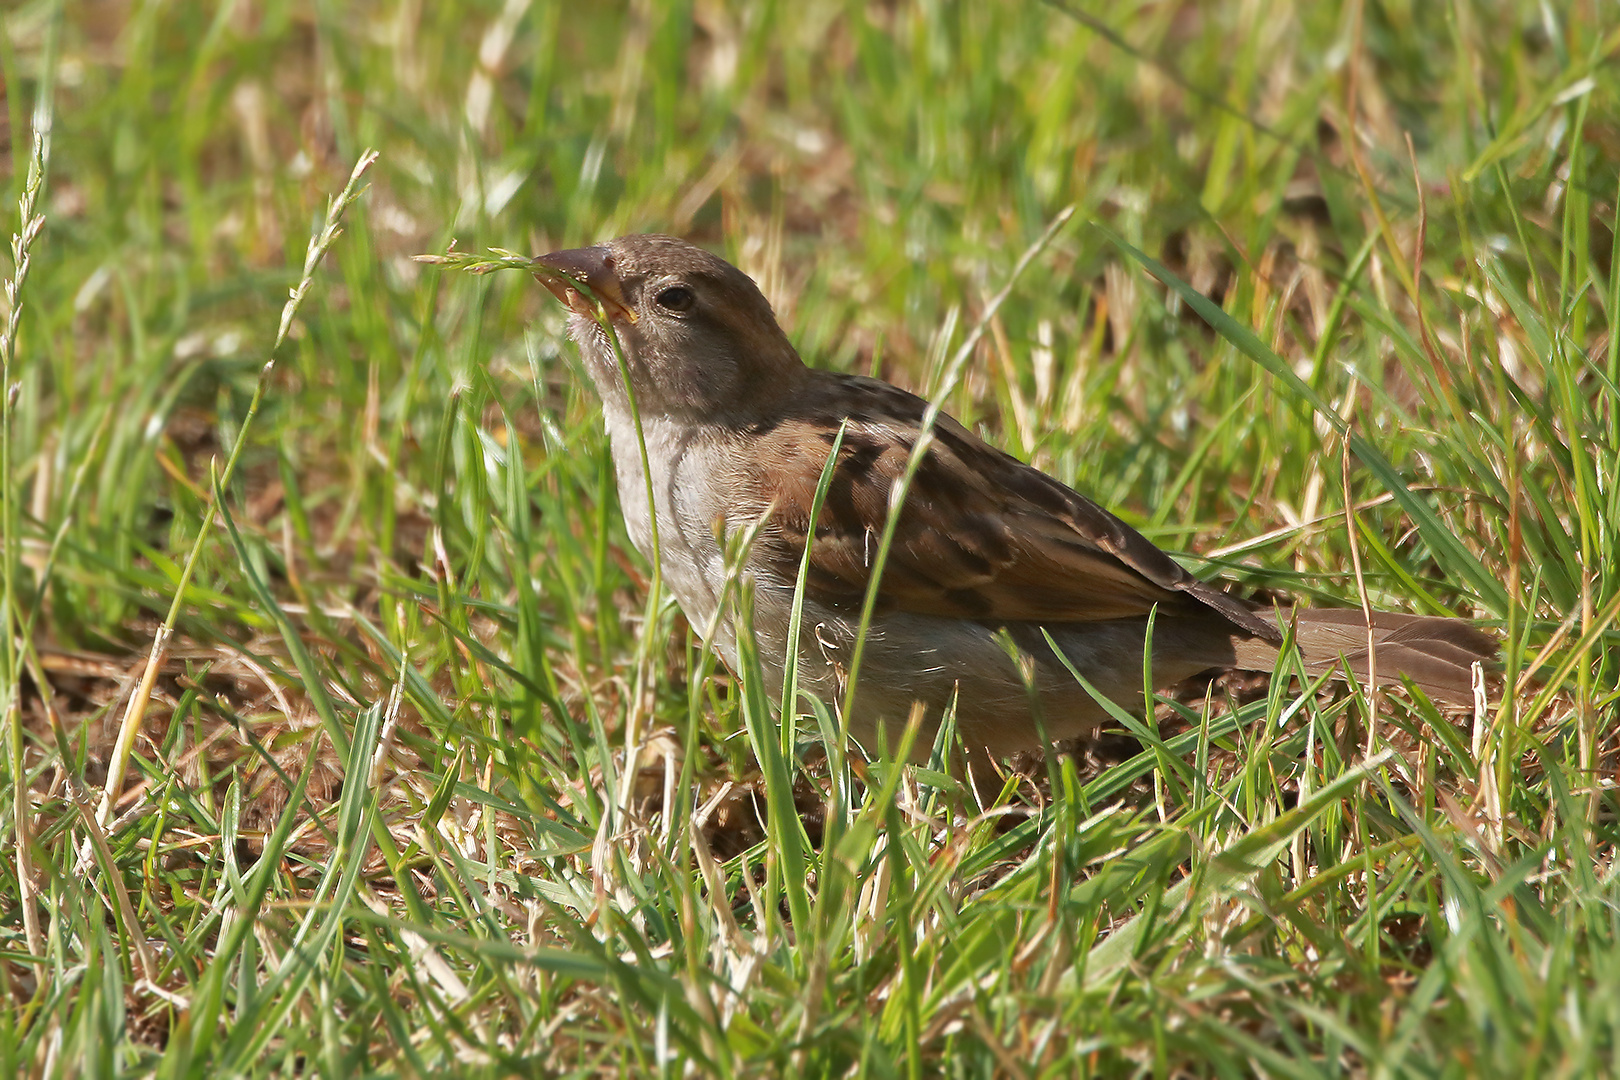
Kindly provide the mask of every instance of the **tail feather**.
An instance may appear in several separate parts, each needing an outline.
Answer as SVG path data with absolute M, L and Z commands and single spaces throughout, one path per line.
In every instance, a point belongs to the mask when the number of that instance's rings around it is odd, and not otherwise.
M 1381 682 L 1406 676 L 1432 700 L 1452 706 L 1469 706 L 1474 701 L 1472 665 L 1478 661 L 1490 666 L 1497 657 L 1498 641 L 1466 620 L 1373 611 L 1371 618 L 1376 675 Z M 1354 609 L 1312 609 L 1283 612 L 1284 621 L 1293 623 L 1298 646 L 1308 670 L 1319 674 L 1345 663 L 1358 678 L 1368 678 L 1368 625 L 1362 611 Z M 1268 670 L 1276 663 L 1277 649 L 1258 638 L 1235 641 L 1236 667 Z

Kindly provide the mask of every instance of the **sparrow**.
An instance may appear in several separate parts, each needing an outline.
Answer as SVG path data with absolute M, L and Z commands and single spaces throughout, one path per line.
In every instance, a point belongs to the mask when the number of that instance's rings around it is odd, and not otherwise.
M 603 245 L 549 253 L 533 260 L 535 276 L 571 310 L 568 326 L 601 402 L 628 536 L 651 560 L 655 525 L 663 576 L 692 627 L 713 629 L 712 643 L 732 670 L 739 670 L 738 635 L 752 632 L 771 696 L 780 699 L 796 583 L 809 546 L 797 656 L 797 686 L 836 706 L 845 703 L 861 615 L 894 492 L 920 439 L 929 440 L 904 497 L 877 591 L 846 720 L 853 739 L 871 753 L 881 732 L 891 748 L 917 705 L 922 709 L 921 752 L 925 756 L 944 713 L 952 706 L 964 750 L 993 757 L 1096 735 L 1107 710 L 1068 670 L 1078 671 L 1102 695 L 1128 708 L 1144 708 L 1144 657 L 1151 619 L 1151 678 L 1161 688 L 1213 669 L 1273 670 L 1283 636 L 1279 619 L 1291 621 L 1307 672 L 1368 672 L 1369 623 L 1360 609 L 1279 611 L 1252 604 L 1194 576 L 1126 523 L 1049 475 L 993 447 L 943 412 L 925 435 L 926 400 L 881 380 L 807 367 L 781 328 L 768 301 L 748 275 L 702 248 L 668 235 L 629 235 Z M 1472 664 L 1493 658 L 1497 642 L 1463 619 L 1374 612 L 1370 627 L 1380 677 L 1404 676 L 1438 704 L 1472 704 Z M 751 627 L 740 626 L 729 577 L 751 589 Z M 836 445 L 837 460 L 818 516 L 810 518 L 822 471 Z M 749 538 L 735 567 L 739 537 Z

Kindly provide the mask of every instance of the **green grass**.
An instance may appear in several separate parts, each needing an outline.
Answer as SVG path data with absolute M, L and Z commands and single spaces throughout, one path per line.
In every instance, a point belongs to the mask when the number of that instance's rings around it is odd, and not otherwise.
M 6 232 L 43 213 L 5 264 L 0 687 L 7 741 L 0 787 L 0 1070 L 23 1075 L 1268 1075 L 1583 1076 L 1620 1074 L 1620 745 L 1620 336 L 1616 336 L 1620 21 L 1600 3 L 897 4 L 203 3 L 79 5 L 25 0 L 0 12 Z M 933 387 L 1024 253 L 1067 205 L 1077 207 L 991 319 L 945 404 L 962 421 L 1105 503 L 1202 571 L 1317 602 L 1470 615 L 1499 629 L 1508 691 L 1480 717 L 1447 717 L 1400 697 L 1229 685 L 1172 698 L 1093 755 L 1055 756 L 1008 786 L 1021 815 L 993 818 L 939 770 L 801 762 L 828 714 L 782 732 L 750 669 L 726 674 L 669 605 L 647 605 L 651 571 L 625 541 L 595 403 L 551 297 L 524 275 L 447 273 L 409 260 L 448 247 L 538 252 L 644 229 L 688 234 L 755 274 L 810 362 Z M 348 206 L 331 204 L 368 147 L 380 154 Z M 343 216 L 325 259 L 305 264 L 330 210 Z M 34 116 L 54 118 L 37 156 Z

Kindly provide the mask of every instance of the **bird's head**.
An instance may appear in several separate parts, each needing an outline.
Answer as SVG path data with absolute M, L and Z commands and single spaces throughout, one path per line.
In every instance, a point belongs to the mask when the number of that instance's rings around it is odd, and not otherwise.
M 772 309 L 752 279 L 726 261 L 686 241 L 662 235 L 630 235 L 599 246 L 553 252 L 534 259 L 535 275 L 573 312 L 568 330 L 579 344 L 605 405 L 624 405 L 622 381 L 612 342 L 598 316 L 598 307 L 621 345 L 639 409 L 697 420 L 739 419 L 790 392 L 805 368 L 776 321 Z

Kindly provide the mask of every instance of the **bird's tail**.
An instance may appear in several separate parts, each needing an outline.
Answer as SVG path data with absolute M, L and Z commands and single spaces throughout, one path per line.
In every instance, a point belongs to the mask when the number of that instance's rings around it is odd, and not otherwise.
M 1381 684 L 1406 676 L 1436 703 L 1467 707 L 1474 702 L 1472 664 L 1482 661 L 1488 668 L 1496 659 L 1499 642 L 1466 619 L 1373 612 L 1371 622 L 1376 676 Z M 1298 609 L 1281 613 L 1285 624 L 1292 622 L 1298 647 L 1309 671 L 1319 674 L 1345 663 L 1358 678 L 1368 678 L 1368 627 L 1362 611 L 1355 609 Z M 1257 637 L 1234 641 L 1236 656 L 1234 667 L 1270 671 L 1276 663 L 1277 648 Z

